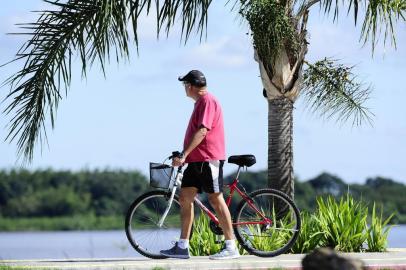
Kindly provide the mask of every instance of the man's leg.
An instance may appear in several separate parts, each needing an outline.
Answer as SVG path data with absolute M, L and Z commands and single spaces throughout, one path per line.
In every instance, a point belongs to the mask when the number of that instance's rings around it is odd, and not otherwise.
M 224 234 L 226 240 L 230 240 L 234 239 L 234 235 L 232 225 L 231 215 L 229 210 L 224 200 L 223 193 L 210 193 L 212 194 L 208 194 L 210 203 L 214 209 L 217 215 L 219 222 Z
M 197 192 L 197 188 L 191 187 L 183 187 L 180 192 L 179 203 L 180 201 L 181 219 L 181 231 L 180 240 L 174 244 L 175 246 L 167 250 L 161 250 L 160 252 L 161 254 L 171 258 L 179 258 L 186 259 L 190 258 L 189 249 L 188 247 L 189 243 L 189 239 L 191 228 L 193 222 L 194 214 L 193 202 Z
M 181 215 L 181 233 L 180 238 L 183 239 L 189 239 L 190 234 L 193 221 L 194 217 L 194 207 L 193 202 L 195 197 L 197 193 L 197 188 L 191 187 L 183 187 L 180 192 L 179 201 L 180 199 Z
M 225 241 L 225 247 L 218 253 L 210 256 L 210 259 L 227 259 L 236 258 L 240 257 L 240 255 L 236 245 L 235 238 L 233 232 L 231 217 L 229 210 L 224 200 L 222 192 L 218 193 L 213 193 L 209 194 L 209 201 L 215 210 L 221 227 L 226 240 Z

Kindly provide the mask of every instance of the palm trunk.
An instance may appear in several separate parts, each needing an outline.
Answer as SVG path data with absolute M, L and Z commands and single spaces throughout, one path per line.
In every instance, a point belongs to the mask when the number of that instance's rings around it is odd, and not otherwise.
M 268 187 L 280 190 L 289 196 L 293 199 L 294 195 L 293 163 L 293 102 L 284 96 L 272 99 L 268 99 L 268 178 Z
M 264 95 L 267 99 L 268 103 L 268 187 L 279 190 L 283 192 L 294 200 L 293 150 L 293 104 L 300 92 L 302 80 L 302 68 L 305 54 L 308 51 L 305 43 L 301 49 L 296 61 L 292 66 L 289 56 L 293 54 L 286 51 L 281 51 L 272 64 L 265 66 L 255 50 L 254 59 L 259 63 L 260 74 L 264 90 Z

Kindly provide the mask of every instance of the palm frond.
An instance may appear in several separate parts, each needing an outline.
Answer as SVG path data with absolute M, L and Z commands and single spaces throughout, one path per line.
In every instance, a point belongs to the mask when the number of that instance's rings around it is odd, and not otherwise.
M 369 99 L 370 87 L 365 87 L 360 83 L 356 82 L 356 78 L 352 72 L 354 67 L 348 67 L 337 63 L 337 60 L 329 59 L 326 58 L 313 64 L 306 62 L 308 67 L 304 72 L 304 79 L 302 93 L 307 100 L 311 110 L 318 113 L 322 116 L 329 118 L 336 117 L 337 121 L 344 122 L 351 120 L 353 125 L 360 125 L 366 121 L 371 124 L 373 115 L 367 107 L 363 104 Z
M 306 10 L 308 10 L 314 5 L 318 3 L 320 4 L 320 8 L 325 14 L 329 14 L 333 13 L 333 21 L 336 21 L 338 18 L 340 10 L 343 6 L 348 6 L 347 13 L 348 15 L 353 9 L 354 20 L 355 24 L 357 23 L 359 10 L 359 5 L 361 4 L 362 0 L 350 0 L 346 1 L 332 0 L 303 0 L 298 10 L 298 16 L 303 15 Z
M 401 18 L 404 22 L 406 19 L 406 0 L 369 0 L 366 11 L 365 17 L 362 28 L 361 35 L 361 39 L 363 40 L 364 44 L 370 41 L 372 45 L 372 51 L 373 53 L 383 30 L 384 36 L 383 41 L 385 46 L 387 40 L 390 39 L 392 44 L 396 49 L 396 36 L 394 28 Z
M 152 11 L 154 4 L 157 14 L 157 36 L 164 28 L 167 35 L 173 26 L 176 18 L 181 17 L 182 35 L 186 42 L 195 28 L 201 37 L 207 25 L 207 11 L 212 0 L 191 0 L 185 1 L 171 0 L 69 0 L 63 3 L 59 0 L 43 0 L 50 5 L 51 9 L 43 11 L 35 23 L 28 23 L 21 26 L 24 31 L 16 34 L 29 35 L 29 40 L 20 48 L 13 61 L 25 61 L 23 68 L 4 81 L 11 89 L 5 100 L 12 100 L 4 112 L 8 114 L 13 114 L 9 128 L 9 133 L 6 139 L 12 141 L 17 139 L 18 154 L 23 156 L 28 161 L 32 160 L 35 143 L 46 141 L 45 121 L 48 113 L 53 129 L 55 122 L 55 116 L 58 106 L 63 94 L 67 95 L 67 90 L 71 82 L 72 59 L 75 55 L 79 54 L 84 78 L 88 69 L 97 61 L 101 64 L 103 74 L 105 74 L 105 66 L 110 60 L 110 56 L 115 56 L 117 63 L 120 59 L 129 57 L 129 25 L 133 30 L 135 43 L 138 49 L 138 20 L 144 10 L 147 15 Z
M 329 14 L 333 13 L 333 21 L 337 20 L 341 8 L 347 6 L 347 15 L 353 10 L 354 21 L 355 25 L 357 24 L 360 11 L 360 6 L 365 6 L 366 9 L 362 27 L 360 40 L 365 44 L 371 41 L 372 49 L 373 54 L 379 38 L 383 31 L 383 42 L 385 46 L 388 39 L 390 39 L 393 46 L 396 48 L 396 36 L 394 28 L 400 20 L 406 21 L 406 0 L 369 0 L 364 2 L 360 0 L 350 0 L 346 1 L 332 0 L 304 0 L 299 6 L 296 17 L 298 20 L 313 6 L 317 3 L 320 3 L 320 8 L 325 14 Z

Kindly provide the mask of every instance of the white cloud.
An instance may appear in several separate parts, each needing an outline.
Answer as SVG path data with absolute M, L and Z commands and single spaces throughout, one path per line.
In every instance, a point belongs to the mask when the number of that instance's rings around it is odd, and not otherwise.
M 237 69 L 246 67 L 248 63 L 252 60 L 253 56 L 251 45 L 248 40 L 236 37 L 223 36 L 215 41 L 201 44 L 193 48 L 183 55 L 180 59 L 176 59 L 176 64 L 187 65 L 198 65 L 207 68 L 230 68 Z

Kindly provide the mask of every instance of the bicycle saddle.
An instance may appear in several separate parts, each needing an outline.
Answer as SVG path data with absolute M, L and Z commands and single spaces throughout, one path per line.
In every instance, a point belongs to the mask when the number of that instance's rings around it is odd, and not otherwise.
M 245 166 L 249 167 L 256 163 L 256 159 L 254 155 L 233 155 L 228 158 L 228 163 L 232 163 L 242 167 Z

